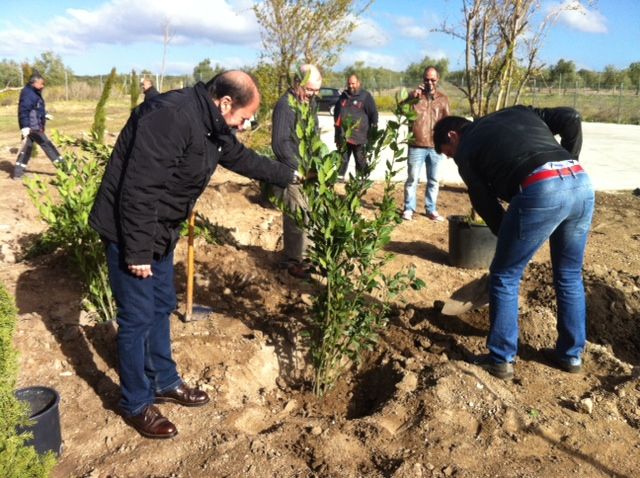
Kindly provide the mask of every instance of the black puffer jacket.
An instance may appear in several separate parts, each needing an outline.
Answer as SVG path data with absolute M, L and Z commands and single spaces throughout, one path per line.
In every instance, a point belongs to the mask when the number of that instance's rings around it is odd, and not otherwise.
M 360 89 L 356 94 L 352 95 L 346 90 L 342 92 L 340 97 L 335 106 L 334 112 L 335 134 L 335 140 L 336 144 L 341 144 L 344 140 L 346 126 L 351 122 L 354 126 L 350 137 L 347 141 L 351 144 L 360 145 L 366 144 L 370 127 L 378 124 L 378 111 L 374 100 L 371 94 L 365 90 Z
M 539 109 L 521 106 L 517 106 L 501 110 L 481 118 L 465 127 L 462 131 L 461 139 L 454 159 L 461 176 L 468 188 L 473 207 L 497 235 L 504 211 L 498 199 L 509 202 L 514 195 L 518 193 L 520 184 L 534 169 L 550 161 L 561 161 L 569 159 L 578 159 L 582 144 L 582 132 L 580 115 L 576 110 L 566 107 Z M 554 137 L 557 133 L 562 138 L 559 145 Z
M 171 91 L 142 104 L 134 110 L 119 136 L 108 164 L 90 216 L 90 224 L 103 237 L 124 246 L 125 260 L 128 264 L 150 264 L 153 256 L 164 256 L 172 250 L 178 238 L 181 224 L 188 216 L 218 164 L 244 176 L 262 180 L 284 187 L 293 179 L 293 172 L 285 166 L 258 155 L 238 142 L 209 96 L 203 83 L 199 83 L 194 87 Z

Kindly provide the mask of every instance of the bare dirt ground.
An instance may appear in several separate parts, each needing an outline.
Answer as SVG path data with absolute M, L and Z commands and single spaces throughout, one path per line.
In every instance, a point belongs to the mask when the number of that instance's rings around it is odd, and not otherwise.
M 422 216 L 398 227 L 388 248 L 396 254 L 391 270 L 414 263 L 427 285 L 422 291 L 408 293 L 396 307 L 377 349 L 322 400 L 310 394 L 304 342 L 300 335 L 314 284 L 296 281 L 277 268 L 281 238 L 281 214 L 259 206 L 256 184 L 219 169 L 198 206 L 198 211 L 227 229 L 229 244 L 214 246 L 196 240 L 196 302 L 211 306 L 216 312 L 206 321 L 187 323 L 172 318 L 175 357 L 184 379 L 209 391 L 213 402 L 198 410 L 163 404 L 160 409 L 178 425 L 179 435 L 171 441 L 155 441 L 142 438 L 117 416 L 118 384 L 113 326 L 92 324 L 80 309 L 80 285 L 62 257 L 50 256 L 24 261 L 26 247 L 43 228 L 22 184 L 9 179 L 14 155 L 0 151 L 0 280 L 15 294 L 20 313 L 16 344 L 21 354 L 20 386 L 45 385 L 59 390 L 64 451 L 55 470 L 54 477 L 538 477 L 637 477 L 640 473 L 640 227 L 640 198 L 629 192 L 599 195 L 585 266 L 589 324 L 584 372 L 574 376 L 546 366 L 539 349 L 552 346 L 555 339 L 555 307 L 547 249 L 541 251 L 527 270 L 521 292 L 521 349 L 514 382 L 501 382 L 463 360 L 468 354 L 483 352 L 488 323 L 486 308 L 455 318 L 440 315 L 441 302 L 462 285 L 485 271 L 456 269 L 448 264 L 447 225 L 434 223 Z M 464 189 L 444 186 L 438 203 L 441 214 L 466 214 L 470 206 Z M 176 252 L 178 292 L 184 296 L 186 243 L 182 240 Z M 34 160 L 32 169 L 46 175 L 53 170 L 42 154 Z M 381 194 L 379 185 L 369 192 L 369 202 Z

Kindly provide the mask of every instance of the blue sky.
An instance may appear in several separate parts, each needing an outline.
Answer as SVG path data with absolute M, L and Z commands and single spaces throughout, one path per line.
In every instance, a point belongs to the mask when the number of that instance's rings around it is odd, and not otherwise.
M 261 52 L 259 27 L 251 10 L 252 0 L 2 0 L 0 12 L 0 59 L 30 60 L 48 50 L 55 51 L 76 74 L 105 74 L 114 66 L 120 71 L 145 69 L 158 72 L 162 62 L 162 26 L 169 19 L 173 35 L 167 54 L 166 74 L 189 74 L 196 64 L 206 58 L 229 69 L 255 64 Z M 403 70 L 409 63 L 419 61 L 425 56 L 449 58 L 451 69 L 462 68 L 463 44 L 449 36 L 431 31 L 446 21 L 452 24 L 459 23 L 462 0 L 376 0 L 362 18 L 337 66 L 341 68 L 361 59 L 368 65 Z M 577 9 L 563 14 L 549 31 L 540 54 L 540 61 L 552 66 L 561 58 L 574 61 L 578 69 L 602 70 L 607 65 L 623 68 L 640 59 L 640 0 L 600 0 L 595 2 L 572 0 L 543 0 L 542 12 L 566 3 L 582 5 Z

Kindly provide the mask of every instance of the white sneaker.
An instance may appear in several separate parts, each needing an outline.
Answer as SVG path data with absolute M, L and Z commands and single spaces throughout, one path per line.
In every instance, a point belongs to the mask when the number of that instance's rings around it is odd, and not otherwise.
M 439 222 L 444 222 L 445 218 L 436 212 L 432 213 L 427 212 L 426 215 L 427 218 L 434 221 Z
M 410 221 L 412 220 L 413 212 L 410 210 L 405 210 L 402 215 L 402 219 L 406 221 Z

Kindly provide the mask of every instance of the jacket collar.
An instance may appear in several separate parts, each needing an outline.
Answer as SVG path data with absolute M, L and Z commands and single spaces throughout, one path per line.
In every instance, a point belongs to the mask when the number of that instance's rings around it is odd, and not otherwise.
M 211 134 L 215 136 L 223 134 L 231 134 L 231 130 L 227 125 L 218 108 L 213 102 L 213 99 L 202 82 L 198 82 L 194 87 L 194 90 L 197 96 L 203 113 L 202 117 L 205 127 Z

